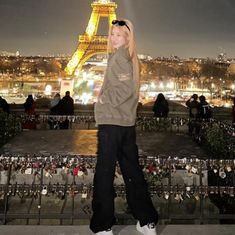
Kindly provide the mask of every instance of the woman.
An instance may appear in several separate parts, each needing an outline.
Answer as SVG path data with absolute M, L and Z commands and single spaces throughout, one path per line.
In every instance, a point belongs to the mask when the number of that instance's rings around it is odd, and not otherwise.
M 35 103 L 32 95 L 28 95 L 28 96 L 25 103 L 24 102 L 24 107 L 26 116 L 24 117 L 26 118 L 24 122 L 22 124 L 22 129 L 36 129 L 36 125 L 35 114 L 36 114 L 35 109 Z
M 28 96 L 25 103 L 24 104 L 25 113 L 28 115 L 35 115 L 35 103 L 32 95 L 28 95 Z
M 152 110 L 153 110 L 155 118 L 156 117 L 165 117 L 165 119 L 168 115 L 169 110 L 168 103 L 163 94 L 161 93 L 159 93 L 155 102 Z
M 109 54 L 108 63 L 102 88 L 95 106 L 95 119 L 98 126 L 98 152 L 96 168 L 94 179 L 94 185 L 92 205 L 93 213 L 91 220 L 90 227 L 95 234 L 102 235 L 113 235 L 112 227 L 115 222 L 114 211 L 114 204 L 115 192 L 113 184 L 115 173 L 116 161 L 118 161 L 120 166 L 126 187 L 127 201 L 130 209 L 135 219 L 137 219 L 137 230 L 146 235 L 156 235 L 156 225 L 158 218 L 157 213 L 152 203 L 144 176 L 138 161 L 138 151 L 136 143 L 135 120 L 139 94 L 139 69 L 136 49 L 134 40 L 133 27 L 132 23 L 128 20 L 114 20 L 109 30 L 108 43 L 108 52 Z

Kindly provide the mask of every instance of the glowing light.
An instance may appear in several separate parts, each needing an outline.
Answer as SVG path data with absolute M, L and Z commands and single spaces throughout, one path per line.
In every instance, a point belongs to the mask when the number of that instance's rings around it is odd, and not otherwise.
M 86 32 L 90 38 L 94 33 L 96 28 L 96 27 L 94 19 L 91 18 L 87 27 Z
M 94 84 L 94 80 L 88 80 L 87 86 L 88 85 L 89 86 L 93 86 Z
M 160 82 L 160 83 L 159 87 L 162 88 L 164 88 L 164 86 L 163 82 Z
M 46 85 L 44 93 L 46 94 L 44 95 L 51 95 L 52 87 L 51 85 Z
M 190 89 L 193 89 L 194 83 L 192 82 L 190 82 Z
M 79 78 L 80 72 L 79 70 L 75 70 L 74 74 L 77 78 L 78 76 Z
M 4 94 L 8 94 L 10 92 L 7 90 L 1 90 L 0 92 Z
M 174 88 L 174 82 L 171 82 L 167 83 L 167 88 L 172 89 Z
M 148 85 L 147 84 L 143 84 L 142 86 L 141 84 L 140 91 L 147 91 L 148 87 Z
M 87 104 L 90 99 L 91 99 L 92 95 L 91 93 L 83 93 L 80 98 L 81 99 L 83 104 Z
M 89 73 L 88 73 L 84 71 L 82 76 L 84 80 L 87 80 L 89 76 Z
M 110 0 L 97 0 L 97 2 L 107 4 L 105 3 L 110 3 Z
M 155 83 L 153 82 L 151 82 L 150 87 L 153 89 L 157 88 L 156 87 Z

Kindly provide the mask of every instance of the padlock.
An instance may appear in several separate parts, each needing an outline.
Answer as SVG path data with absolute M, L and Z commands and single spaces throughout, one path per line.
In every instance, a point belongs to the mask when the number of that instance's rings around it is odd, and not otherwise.
M 186 186 L 186 191 L 189 192 L 190 192 L 191 188 L 190 186 Z
M 88 198 L 87 197 L 87 192 L 82 192 L 81 198 L 84 199 Z
M 199 195 L 197 194 L 199 193 L 195 193 L 194 196 L 197 201 L 200 199 Z
M 74 176 L 77 176 L 78 175 L 79 167 L 74 167 L 72 172 Z
M 30 167 L 28 168 L 26 168 L 24 172 L 24 173 L 28 175 L 31 174 L 32 174 L 32 168 Z
M 168 192 L 164 192 L 164 197 L 167 201 L 168 200 L 170 195 L 169 194 Z
M 46 186 L 44 186 L 41 192 L 42 195 L 46 195 L 48 191 Z
M 234 187 L 229 187 L 229 195 L 230 197 L 234 197 Z
M 191 168 L 191 165 L 189 164 L 188 163 L 185 167 L 185 168 L 188 172 Z
M 223 179 L 227 178 L 226 177 L 226 174 L 224 170 L 224 168 L 220 168 L 219 171 L 219 176 Z
M 231 172 L 232 170 L 231 166 L 229 165 L 227 165 L 226 168 L 227 172 Z
M 85 173 L 81 170 L 79 170 L 77 174 L 79 177 L 83 176 L 84 174 Z
M 197 168 L 193 166 L 191 169 L 191 172 L 195 174 L 198 172 Z

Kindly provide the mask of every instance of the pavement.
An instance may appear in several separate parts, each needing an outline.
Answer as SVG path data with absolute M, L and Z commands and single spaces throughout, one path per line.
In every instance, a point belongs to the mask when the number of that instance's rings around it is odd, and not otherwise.
M 96 140 L 97 130 L 81 130 L 71 129 L 69 130 L 48 130 L 24 131 L 9 142 L 0 149 L 0 153 L 47 153 L 96 155 L 97 138 Z M 185 130 L 178 132 L 145 132 L 137 131 L 137 143 L 139 148 L 139 152 L 148 155 L 161 155 L 185 157 L 200 157 L 205 158 L 209 155 L 187 135 Z M 80 211 L 81 203 L 83 204 L 82 209 L 86 208 L 90 209 L 90 199 L 84 203 L 79 196 L 79 200 L 74 202 L 77 213 L 85 213 L 85 219 L 81 222 L 74 223 L 75 225 L 71 226 L 66 222 L 62 225 L 58 227 L 58 220 L 45 219 L 39 227 L 34 220 L 30 219 L 28 225 L 24 227 L 26 220 L 22 218 L 14 221 L 10 219 L 7 226 L 1 226 L 0 231 L 0 235 L 27 235 L 32 234 L 37 235 L 41 234 L 50 235 L 91 235 L 92 233 L 89 229 L 88 225 L 89 221 L 89 213 Z M 230 235 L 235 234 L 235 225 L 223 225 L 213 224 L 201 225 L 197 224 L 189 225 L 184 224 L 180 225 L 160 225 L 157 228 L 158 234 L 165 235 Z M 9 213 L 19 212 L 25 212 L 31 202 L 31 209 L 30 213 L 38 213 L 38 202 L 28 199 L 20 202 L 13 198 L 10 198 Z M 174 203 L 171 209 L 175 212 L 184 215 L 190 213 L 198 214 L 200 204 L 194 200 L 193 201 L 185 200 L 182 204 Z M 46 198 L 42 197 L 42 209 L 46 213 L 56 209 L 58 213 L 63 205 L 63 201 L 50 197 Z M 132 218 L 128 225 L 117 225 L 113 227 L 114 235 L 141 235 L 135 229 Z M 194 184 L 198 179 L 186 177 L 183 171 L 175 174 L 172 183 L 178 183 L 182 184 L 191 179 Z M 24 182 L 31 183 L 33 178 L 28 175 L 13 174 L 14 178 L 11 179 L 11 183 L 17 182 L 20 183 Z M 157 210 L 164 214 L 166 209 L 166 203 L 164 199 L 157 198 L 152 201 L 157 200 Z M 117 202 L 117 213 L 123 214 L 126 209 L 125 199 L 121 198 Z M 217 208 L 208 200 L 207 205 L 207 213 L 218 214 Z M 63 181 L 60 175 L 55 175 L 52 179 L 44 178 L 45 183 Z M 65 212 L 70 209 L 73 200 L 68 197 L 65 209 Z M 84 179 L 91 182 L 92 178 L 91 174 Z M 3 183 L 4 178 L 2 173 L 0 177 L 0 183 Z M 207 182 L 206 174 L 203 182 Z M 218 224 L 218 219 L 213 222 Z M 78 182 L 82 179 L 78 179 Z
M 68 130 L 41 130 L 31 131 L 33 130 L 24 131 L 2 147 L 0 153 L 58 153 L 73 154 L 92 155 L 96 154 L 97 140 L 96 138 L 97 130 L 84 130 L 70 129 Z M 191 157 L 198 157 L 207 158 L 207 153 L 202 149 L 186 134 L 185 130 L 178 132 L 147 132 L 137 131 L 137 143 L 139 148 L 139 152 L 149 155 L 157 155 L 162 154 L 170 156 Z
M 1 226 L 0 231 L 0 235 L 43 235 L 90 235 L 94 234 L 89 230 L 89 226 L 81 225 L 79 226 Z M 157 228 L 157 234 L 160 235 L 199 235 L 197 234 L 204 235 L 234 235 L 235 225 L 158 225 Z M 141 233 L 137 232 L 134 225 L 129 225 L 125 226 L 114 226 L 113 229 L 114 235 L 141 235 Z

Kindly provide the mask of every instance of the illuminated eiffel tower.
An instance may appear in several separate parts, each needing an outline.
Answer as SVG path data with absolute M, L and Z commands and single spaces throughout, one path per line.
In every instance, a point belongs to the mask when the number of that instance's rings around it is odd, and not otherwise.
M 92 9 L 92 13 L 88 25 L 84 34 L 79 36 L 78 47 L 66 67 L 65 71 L 67 75 L 73 75 L 76 70 L 80 70 L 83 64 L 92 56 L 96 54 L 105 53 L 107 52 L 107 36 L 102 36 L 96 35 L 97 33 L 100 17 L 104 17 L 108 18 L 109 25 L 111 25 L 112 20 L 116 19 L 116 15 L 115 10 L 118 5 L 110 0 L 95 0 L 91 5 Z

